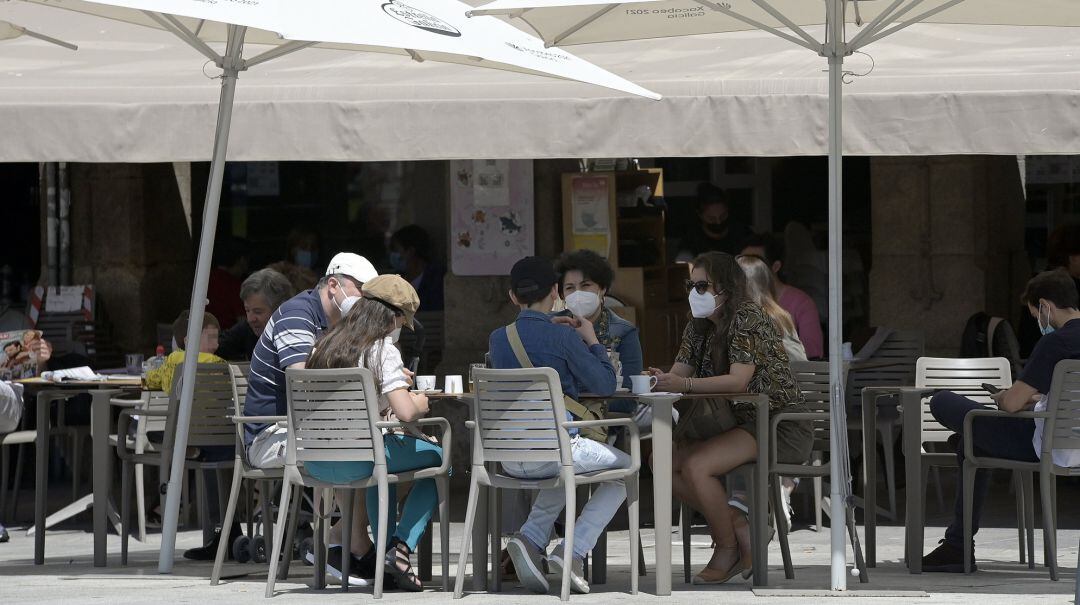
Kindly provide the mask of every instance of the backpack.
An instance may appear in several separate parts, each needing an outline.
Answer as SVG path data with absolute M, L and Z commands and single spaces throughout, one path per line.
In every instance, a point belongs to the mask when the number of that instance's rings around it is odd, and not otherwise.
M 1007 320 L 1000 317 L 992 317 L 984 312 L 978 312 L 971 316 L 966 323 L 962 336 L 960 357 L 970 358 L 989 357 L 1003 357 L 1009 360 L 1011 365 L 1014 379 L 1019 375 L 1021 368 L 1019 345 L 1015 332 Z

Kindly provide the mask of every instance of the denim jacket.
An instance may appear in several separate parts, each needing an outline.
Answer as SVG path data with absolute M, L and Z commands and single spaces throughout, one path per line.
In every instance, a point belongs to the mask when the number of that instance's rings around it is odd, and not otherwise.
M 619 316 L 609 309 L 604 307 L 595 325 L 595 330 L 600 343 L 618 353 L 620 362 L 622 366 L 623 386 L 629 388 L 630 384 L 630 376 L 641 374 L 643 370 L 643 358 L 638 329 L 628 321 Z
M 576 399 L 582 391 L 605 396 L 614 393 L 615 373 L 602 344 L 595 344 L 588 348 L 576 331 L 569 327 L 552 323 L 550 317 L 543 313 L 526 309 L 521 311 L 516 321 L 517 329 L 530 360 L 535 367 L 551 367 L 558 373 L 564 394 Z M 489 338 L 489 348 L 493 368 L 521 368 L 509 344 L 504 326 L 492 332 Z

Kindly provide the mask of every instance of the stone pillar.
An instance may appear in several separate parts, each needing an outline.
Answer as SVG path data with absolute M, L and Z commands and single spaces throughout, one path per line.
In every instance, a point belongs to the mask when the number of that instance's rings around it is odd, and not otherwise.
M 962 330 L 968 317 L 979 311 L 1008 318 L 1016 325 L 1018 318 L 1018 297 L 1029 274 L 1024 249 L 1024 194 L 1015 157 L 977 156 L 875 158 L 871 159 L 871 187 L 873 254 L 870 273 L 870 324 L 898 329 L 921 330 L 926 336 L 926 355 L 955 356 L 959 351 Z
M 460 374 L 467 377 L 469 363 L 482 362 L 488 347 L 488 338 L 492 330 L 512 322 L 518 311 L 508 299 L 509 281 L 508 276 L 484 276 L 470 277 L 456 276 L 448 271 L 445 280 L 445 346 L 442 361 L 437 370 L 439 375 Z M 575 160 L 535 160 L 534 165 L 534 181 L 536 254 L 553 258 L 562 251 L 561 173 L 578 169 Z M 463 424 L 468 411 L 459 405 L 439 405 L 434 413 L 447 417 L 454 425 L 455 435 L 463 436 L 455 439 L 452 456 L 456 468 L 467 468 L 469 457 L 469 444 Z M 449 206 L 449 191 L 444 177 L 443 197 L 445 205 Z M 466 474 L 458 473 L 456 477 L 465 481 Z
M 152 353 L 156 340 L 156 318 L 174 318 L 188 305 L 194 272 L 193 242 L 190 236 L 190 218 L 185 210 L 180 187 L 189 186 L 189 178 L 177 178 L 173 164 L 71 164 L 73 282 L 96 286 L 98 311 L 105 314 L 112 329 L 111 339 L 120 352 Z

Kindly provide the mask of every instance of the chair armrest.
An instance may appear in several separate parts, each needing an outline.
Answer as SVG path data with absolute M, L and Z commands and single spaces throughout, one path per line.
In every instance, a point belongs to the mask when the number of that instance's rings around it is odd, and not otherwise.
M 476 425 L 475 421 L 471 420 L 466 420 L 465 423 L 466 428 L 472 430 L 476 429 Z
M 639 430 L 635 421 L 631 418 L 611 418 L 605 419 L 582 421 L 564 421 L 559 424 L 566 429 L 614 426 L 625 427 L 628 431 L 630 438 L 631 471 L 636 472 L 640 469 L 641 464 L 640 443 L 640 437 Z
M 769 443 L 770 464 L 777 460 L 777 451 L 778 441 L 776 437 L 777 428 L 780 422 L 807 420 L 809 421 L 818 420 L 830 421 L 830 416 L 828 412 L 780 412 L 770 418 Z
M 996 417 L 1009 418 L 1032 419 L 1041 418 L 1045 419 L 1050 417 L 1049 412 L 1041 412 L 1025 411 L 1013 413 L 1006 412 L 998 409 L 976 409 L 968 412 L 965 416 L 963 425 L 964 457 L 977 464 L 978 458 L 974 455 L 973 448 L 973 422 L 976 417 Z
M 288 422 L 288 416 L 244 416 L 230 415 L 226 417 L 236 424 L 259 423 L 269 423 Z
M 122 460 L 130 460 L 132 452 L 127 447 L 127 437 L 133 416 L 138 415 L 148 415 L 161 416 L 166 414 L 156 411 L 152 412 L 145 410 L 140 410 L 133 408 L 125 408 L 120 411 L 117 423 L 117 444 L 116 442 L 117 456 Z
M 412 422 L 388 421 L 375 422 L 376 428 L 400 428 L 436 425 L 442 427 L 442 434 L 439 444 L 443 451 L 442 456 L 442 462 L 438 468 L 439 473 L 444 473 L 448 472 L 450 465 L 450 454 L 452 446 L 452 429 L 450 424 L 444 417 L 430 417 L 426 418 L 422 418 Z

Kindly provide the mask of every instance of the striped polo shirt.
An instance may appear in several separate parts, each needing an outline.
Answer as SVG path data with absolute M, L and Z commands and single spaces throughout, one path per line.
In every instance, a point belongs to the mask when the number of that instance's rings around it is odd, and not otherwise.
M 283 416 L 287 414 L 287 401 L 285 375 L 284 370 L 291 365 L 306 362 L 313 348 L 315 340 L 328 326 L 318 290 L 312 289 L 299 294 L 282 304 L 271 316 L 252 354 L 249 381 L 244 410 L 246 416 Z M 256 434 L 269 425 L 260 423 L 247 423 L 245 427 L 245 444 L 249 447 Z

